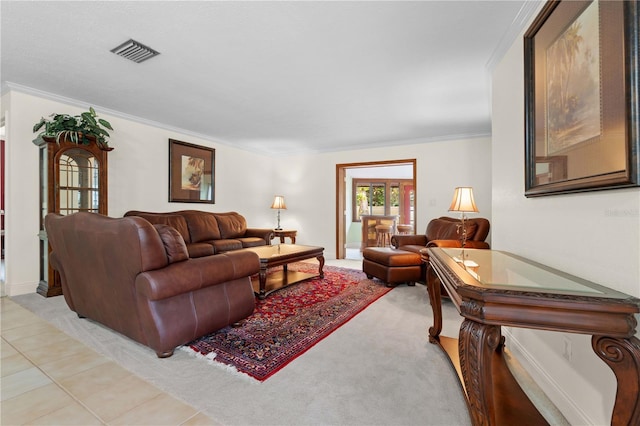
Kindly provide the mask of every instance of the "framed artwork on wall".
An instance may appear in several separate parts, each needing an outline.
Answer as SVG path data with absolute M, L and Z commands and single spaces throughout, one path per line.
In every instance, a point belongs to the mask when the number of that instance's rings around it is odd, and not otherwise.
M 169 138 L 169 202 L 215 203 L 215 149 L 205 147 L 175 140 Z
M 562 1 L 547 2 L 524 36 L 525 100 L 525 196 L 529 197 L 596 190 L 640 186 L 639 53 L 639 7 L 636 1 Z

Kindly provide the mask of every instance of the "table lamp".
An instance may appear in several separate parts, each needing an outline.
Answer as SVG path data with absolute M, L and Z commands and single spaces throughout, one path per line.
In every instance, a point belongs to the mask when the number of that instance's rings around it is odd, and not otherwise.
M 277 215 L 277 225 L 276 230 L 282 230 L 281 226 L 280 225 L 280 211 L 281 209 L 285 209 L 287 208 L 284 200 L 284 197 L 280 195 L 276 195 L 272 204 L 271 209 L 276 209 L 278 210 Z
M 448 211 L 456 211 L 461 212 L 461 246 L 464 248 L 467 236 L 467 232 L 465 222 L 465 212 L 478 212 L 473 195 L 473 191 L 471 187 L 456 187 L 454 191 L 454 197 Z

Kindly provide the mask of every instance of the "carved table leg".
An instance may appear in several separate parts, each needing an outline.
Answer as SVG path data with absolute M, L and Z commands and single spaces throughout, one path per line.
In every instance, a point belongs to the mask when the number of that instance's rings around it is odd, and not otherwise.
M 324 268 L 325 259 L 323 255 L 317 256 L 317 258 L 319 262 L 319 274 L 320 278 L 322 278 L 324 277 L 323 266 Z
M 259 296 L 258 294 L 259 299 L 265 299 L 266 295 L 267 268 L 267 262 L 262 262 L 261 260 L 260 264 L 259 277 Z
M 429 339 L 430 343 L 437 343 L 439 340 L 439 336 L 442 330 L 442 317 L 441 294 L 440 284 L 436 274 L 431 265 L 427 264 L 427 287 L 434 320 L 433 326 L 429 328 Z
M 499 326 L 481 324 L 465 319 L 461 325 L 459 339 L 459 350 L 460 364 L 467 397 L 467 402 L 472 419 L 473 425 L 494 425 L 496 421 L 496 414 L 494 405 L 493 386 L 492 357 L 501 340 L 501 332 Z
M 594 351 L 613 371 L 617 380 L 617 392 L 611 420 L 611 426 L 640 424 L 640 340 L 634 337 L 627 339 L 621 339 L 604 336 L 592 336 L 592 347 Z

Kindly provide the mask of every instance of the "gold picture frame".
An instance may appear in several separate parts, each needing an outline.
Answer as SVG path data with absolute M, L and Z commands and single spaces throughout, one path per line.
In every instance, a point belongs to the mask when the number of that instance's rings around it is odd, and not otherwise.
M 525 196 L 529 197 L 628 187 L 640 186 L 639 75 L 639 60 L 638 1 L 548 1 L 524 36 L 525 98 Z
M 169 202 L 209 203 L 215 204 L 215 149 L 179 141 L 169 138 Z

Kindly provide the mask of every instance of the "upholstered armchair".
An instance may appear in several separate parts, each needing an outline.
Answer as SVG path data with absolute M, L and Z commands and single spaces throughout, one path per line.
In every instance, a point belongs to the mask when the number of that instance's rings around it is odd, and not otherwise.
M 391 239 L 391 243 L 395 248 L 418 253 L 423 249 L 430 246 L 447 247 L 461 247 L 461 242 L 460 227 L 461 223 L 460 219 L 445 217 L 440 217 L 429 222 L 425 234 L 407 235 L 394 235 Z M 465 248 L 473 248 L 486 249 L 490 248 L 489 244 L 485 242 L 490 229 L 490 222 L 484 218 L 466 218 L 465 223 L 467 234 Z
M 447 217 L 441 217 L 431 221 L 427 227 L 426 233 L 422 235 L 416 235 L 396 234 L 391 239 L 391 243 L 394 248 L 378 247 L 366 247 L 363 251 L 363 270 L 368 278 L 376 277 L 391 286 L 405 281 L 411 285 L 416 281 L 426 281 L 426 261 L 428 257 L 425 248 L 432 246 L 457 248 L 462 247 L 461 238 L 461 220 Z M 489 249 L 489 244 L 485 242 L 490 227 L 488 219 L 480 218 L 465 220 L 465 227 L 467 231 L 466 240 L 464 247 L 472 248 Z M 441 294 L 445 294 L 443 289 Z
M 443 247 L 458 248 L 462 247 L 461 232 L 461 219 L 446 217 L 440 217 L 429 222 L 425 234 L 411 235 L 396 235 L 392 236 L 391 241 L 392 246 L 403 251 L 413 252 L 421 254 L 423 262 L 421 262 L 421 277 L 426 281 L 427 280 L 425 260 L 428 260 L 428 254 L 423 250 L 427 247 Z M 467 233 L 464 248 L 489 249 L 490 245 L 485 242 L 490 229 L 490 222 L 484 218 L 468 218 L 464 220 Z M 441 288 L 441 294 L 446 295 L 444 288 Z

